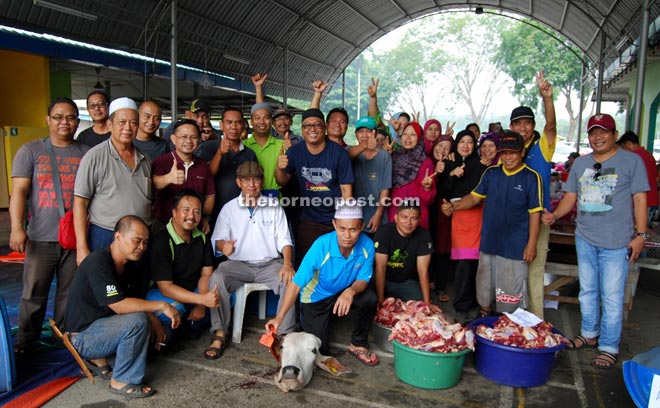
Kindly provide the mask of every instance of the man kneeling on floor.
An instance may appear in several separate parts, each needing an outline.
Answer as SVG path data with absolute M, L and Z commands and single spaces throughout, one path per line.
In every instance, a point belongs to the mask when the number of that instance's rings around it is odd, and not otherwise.
M 131 398 L 140 398 L 152 395 L 156 391 L 149 386 L 142 384 L 146 366 L 150 325 L 160 327 L 160 322 L 153 316 L 152 312 L 162 312 L 171 319 L 171 327 L 176 328 L 181 321 L 177 310 L 164 301 L 148 301 L 140 298 L 143 278 L 143 273 L 134 267 L 146 249 L 149 234 L 147 224 L 138 217 L 129 215 L 121 218 L 114 227 L 114 238 L 110 246 L 96 251 L 87 257 L 79 266 L 70 289 L 65 315 L 65 328 L 70 336 L 72 344 L 83 358 L 88 359 L 88 367 L 103 379 L 110 379 L 110 391 Z M 106 358 L 116 353 L 114 369 L 108 365 Z
M 184 324 L 179 330 L 184 329 L 186 333 L 179 333 L 192 338 L 199 338 L 201 334 L 201 325 L 208 322 L 206 315 L 207 308 L 217 308 L 219 303 L 219 296 L 216 290 L 209 290 L 209 280 L 213 270 L 213 254 L 210 242 L 198 228 L 202 215 L 203 200 L 201 195 L 192 189 L 183 189 L 174 195 L 171 212 L 172 216 L 168 224 L 153 239 L 150 254 L 150 263 L 151 279 L 156 282 L 157 288 L 151 289 L 147 294 L 147 300 L 162 300 L 173 306 L 190 324 Z M 166 343 L 172 338 L 171 323 L 169 317 L 162 313 L 155 313 L 161 322 L 166 333 L 165 338 L 160 338 L 158 343 Z
M 280 326 L 286 313 L 292 308 L 299 293 L 301 305 L 301 324 L 304 331 L 315 335 L 322 340 L 321 355 L 328 355 L 329 349 L 328 326 L 331 313 L 341 318 L 353 311 L 353 328 L 349 352 L 364 364 L 371 366 L 379 364 L 378 356 L 369 349 L 368 336 L 369 330 L 376 311 L 377 298 L 374 292 L 367 289 L 373 272 L 374 252 L 374 243 L 362 232 L 364 224 L 361 208 L 354 204 L 343 203 L 338 206 L 333 221 L 335 231 L 321 236 L 313 244 L 305 256 L 291 283 L 287 288 L 282 305 L 276 317 L 266 324 L 267 331 L 271 325 L 276 329 Z
M 271 198 L 261 195 L 264 178 L 264 168 L 256 162 L 250 161 L 241 164 L 236 171 L 236 182 L 242 193 L 222 207 L 211 238 L 217 252 L 225 255 L 229 260 L 221 263 L 212 275 L 209 286 L 216 289 L 220 295 L 220 308 L 211 308 L 211 322 L 214 335 L 211 343 L 204 353 L 204 357 L 211 360 L 220 358 L 227 345 L 225 338 L 231 316 L 230 303 L 230 294 L 246 283 L 263 283 L 277 294 L 282 294 L 294 275 L 291 240 L 285 213 L 276 198 Z M 283 314 L 283 320 L 279 332 L 286 333 L 292 331 L 295 325 L 295 316 L 293 310 Z M 283 295 L 279 297 L 278 311 L 282 304 Z

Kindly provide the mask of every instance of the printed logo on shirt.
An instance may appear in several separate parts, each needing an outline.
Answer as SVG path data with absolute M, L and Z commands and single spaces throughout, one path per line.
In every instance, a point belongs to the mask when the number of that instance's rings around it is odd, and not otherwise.
M 267 220 L 262 220 L 262 225 L 265 227 L 271 227 L 274 223 L 275 222 L 271 219 Z
M 514 189 L 515 190 L 519 191 L 523 191 L 522 185 L 520 184 L 519 184 L 515 186 Z
M 309 191 L 330 191 L 330 188 L 326 185 L 332 178 L 332 173 L 330 169 L 324 168 L 314 168 L 302 167 L 301 173 L 303 177 L 306 181 L 306 189 Z
M 106 288 L 106 296 L 109 297 L 115 296 L 119 294 L 115 285 L 107 285 Z

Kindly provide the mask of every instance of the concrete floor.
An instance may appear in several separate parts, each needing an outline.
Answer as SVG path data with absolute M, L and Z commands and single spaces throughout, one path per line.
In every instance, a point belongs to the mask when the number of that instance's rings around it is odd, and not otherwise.
M 527 389 L 502 386 L 483 378 L 475 371 L 473 354 L 468 355 L 461 380 L 456 387 L 445 390 L 426 390 L 413 387 L 398 380 L 394 372 L 393 354 L 378 351 L 381 363 L 377 368 L 360 365 L 347 351 L 350 329 L 347 322 L 337 321 L 332 326 L 332 354 L 355 372 L 346 377 L 334 377 L 317 369 L 311 383 L 302 391 L 284 394 L 274 384 L 272 376 L 279 366 L 258 340 L 265 324 L 254 316 L 246 316 L 242 343 L 231 345 L 220 360 L 206 361 L 201 354 L 211 338 L 207 332 L 200 340 L 184 342 L 182 351 L 166 356 L 155 356 L 149 360 L 146 381 L 159 391 L 153 397 L 141 400 L 131 400 L 109 393 L 107 382 L 99 380 L 93 385 L 83 378 L 48 403 L 46 407 L 211 407 L 218 406 L 283 407 L 300 406 L 347 407 L 369 406 L 376 407 L 581 407 L 635 407 L 624 385 L 621 363 L 658 345 L 660 336 L 659 316 L 660 276 L 654 271 L 642 270 L 633 310 L 623 332 L 620 359 L 615 369 L 607 371 L 592 368 L 589 364 L 597 351 L 593 350 L 559 352 L 551 378 L 546 385 Z M 579 332 L 579 307 L 574 305 L 561 304 L 558 310 L 546 309 L 546 319 L 570 338 Z M 4 213 L 0 212 L 0 246 L 7 243 L 2 237 Z M 11 269 L 16 274 L 16 268 L 0 265 L 0 275 Z M 448 313 L 452 313 L 451 306 L 443 305 Z

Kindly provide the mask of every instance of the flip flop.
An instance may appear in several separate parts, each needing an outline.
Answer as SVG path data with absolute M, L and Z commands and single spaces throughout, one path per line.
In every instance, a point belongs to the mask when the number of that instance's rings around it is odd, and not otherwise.
M 353 350 L 349 349 L 349 353 L 353 355 L 357 360 L 364 364 L 368 366 L 375 366 L 379 364 L 379 360 L 376 354 L 371 351 L 370 349 L 357 348 Z M 372 353 L 376 360 L 371 360 Z
M 84 360 L 85 364 L 90 371 L 96 376 L 104 380 L 110 380 L 112 376 L 112 372 L 113 368 L 108 364 L 102 366 L 98 366 L 87 360 Z
M 135 399 L 148 397 L 154 394 L 156 390 L 152 388 L 149 392 L 143 392 L 143 388 L 147 386 L 143 384 L 127 384 L 121 388 L 117 389 L 110 386 L 109 387 L 110 392 L 116 394 Z
M 598 355 L 592 360 L 590 364 L 591 366 L 599 369 L 608 370 L 614 367 L 617 362 L 618 356 L 619 355 L 603 351 L 600 351 Z
M 585 348 L 596 348 L 598 347 L 598 343 L 597 338 L 595 338 L 596 342 L 593 344 L 589 344 L 589 343 L 586 338 L 580 335 L 577 335 L 573 340 L 569 339 L 569 343 L 570 341 L 571 347 L 567 347 L 568 350 L 577 350 Z M 579 345 L 575 342 L 579 340 L 580 341 L 580 345 Z
M 224 336 L 214 335 L 210 342 L 212 343 L 215 341 L 221 341 L 221 348 L 208 346 L 203 353 L 204 358 L 211 360 L 215 360 L 220 358 L 223 354 L 226 347 L 226 341 Z M 213 355 L 208 354 L 209 352 L 213 352 Z

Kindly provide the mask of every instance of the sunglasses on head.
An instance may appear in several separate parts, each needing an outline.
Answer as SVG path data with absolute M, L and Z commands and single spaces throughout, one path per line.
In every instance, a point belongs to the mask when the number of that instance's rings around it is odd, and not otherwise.
M 598 179 L 601 175 L 602 164 L 597 162 L 592 166 L 595 171 L 595 173 L 593 177 L 594 180 L 598 180 Z

